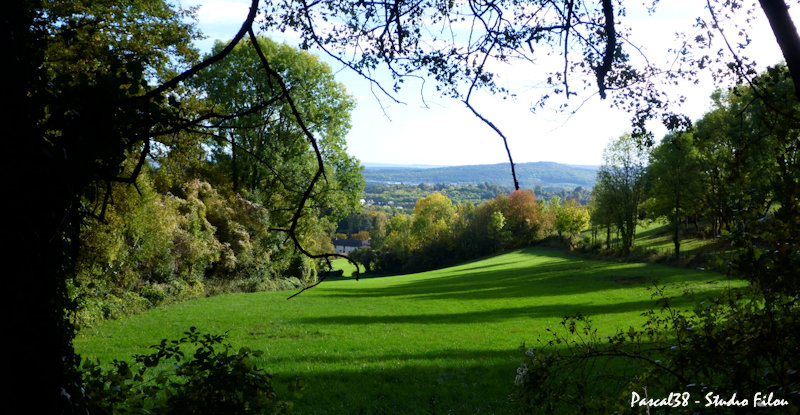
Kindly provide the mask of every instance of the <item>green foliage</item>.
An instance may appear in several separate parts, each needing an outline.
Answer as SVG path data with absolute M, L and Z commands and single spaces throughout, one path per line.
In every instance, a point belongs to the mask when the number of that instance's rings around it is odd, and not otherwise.
M 243 194 L 259 193 L 253 199 L 270 208 L 274 223 L 287 223 L 294 212 L 291 208 L 296 205 L 317 169 L 317 160 L 301 128 L 295 121 L 290 105 L 281 96 L 282 92 L 276 79 L 260 71 L 262 64 L 253 46 L 247 40 L 235 47 L 225 60 L 203 72 L 193 80 L 193 85 L 205 94 L 205 104 L 217 111 L 232 113 L 247 108 L 257 108 L 251 114 L 224 121 L 208 142 L 216 169 L 223 171 L 221 186 Z M 342 85 L 335 80 L 329 67 L 311 54 L 261 37 L 258 42 L 271 66 L 292 88 L 292 98 L 309 132 L 317 137 L 322 158 L 326 165 L 326 180 L 319 181 L 311 195 L 313 206 L 325 207 L 325 215 L 336 221 L 359 207 L 359 199 L 364 186 L 358 161 L 347 154 L 345 137 L 350 127 L 350 113 L 355 104 Z M 305 210 L 306 217 L 318 216 L 321 208 Z M 211 53 L 219 52 L 226 45 L 218 41 Z M 261 108 L 265 99 L 273 99 L 272 103 Z
M 415 206 L 412 226 L 411 231 L 412 236 L 422 243 L 436 242 L 442 238 L 446 238 L 453 222 L 456 211 L 452 201 L 439 193 L 435 193 L 430 196 L 418 200 Z
M 727 402 L 736 393 L 739 401 L 748 399 L 744 408 L 724 408 L 733 413 L 752 413 L 757 393 L 764 402 L 771 393 L 783 413 L 799 413 L 800 379 L 800 318 L 798 272 L 800 265 L 800 205 L 797 198 L 800 188 L 798 149 L 800 133 L 797 102 L 785 66 L 776 66 L 757 77 L 751 85 L 714 95 L 715 108 L 703 117 L 692 132 L 671 132 L 654 152 L 648 170 L 655 200 L 649 205 L 653 211 L 671 218 L 678 252 L 678 222 L 690 215 L 705 217 L 714 232 L 718 232 L 729 247 L 728 262 L 717 257 L 716 264 L 751 282 L 749 289 L 728 291 L 724 296 L 701 300 L 690 313 L 673 306 L 669 297 L 658 291 L 663 310 L 646 312 L 647 322 L 638 329 L 633 326 L 603 340 L 589 320 L 581 316 L 564 319 L 561 329 L 540 340 L 542 347 L 529 349 L 517 375 L 515 399 L 522 410 L 541 406 L 551 411 L 586 412 L 638 412 L 630 406 L 632 392 L 663 399 L 675 391 L 689 394 L 688 405 L 671 409 L 676 412 L 695 413 L 698 409 L 695 399 L 705 404 L 716 396 Z M 602 198 L 608 189 L 596 188 L 598 205 L 592 217 L 610 222 L 608 200 Z
M 257 366 L 254 360 L 262 355 L 262 351 L 252 351 L 245 346 L 235 351 L 224 335 L 203 334 L 192 326 L 181 338 L 174 340 L 165 339 L 152 347 L 153 353 L 134 356 L 133 363 L 114 359 L 110 368 L 105 369 L 97 363 L 85 360 L 81 368 L 85 393 L 88 403 L 87 409 L 92 413 L 137 414 L 157 413 L 162 414 L 284 414 L 289 412 L 292 403 L 280 399 L 274 389 L 272 377 Z
M 74 319 L 81 326 L 96 324 L 99 320 L 137 313 L 154 306 L 222 292 L 291 289 L 316 280 L 316 263 L 291 250 L 280 248 L 280 236 L 268 231 L 271 218 L 265 207 L 237 195 L 226 198 L 207 182 L 196 180 L 184 183 L 177 195 L 156 193 L 150 173 L 146 170 L 140 174 L 137 187 L 123 184 L 114 184 L 115 202 L 106 212 L 106 224 L 96 221 L 85 223 L 81 238 L 82 248 L 76 265 L 78 273 L 71 283 L 71 296 L 77 299 L 80 305 Z
M 676 258 L 680 259 L 680 226 L 682 221 L 689 216 L 694 216 L 699 211 L 702 194 L 702 173 L 700 169 L 700 154 L 695 146 L 692 134 L 674 132 L 664 137 L 660 144 L 650 153 L 650 162 L 647 168 L 647 178 L 650 184 L 648 189 L 651 199 L 648 210 L 654 217 L 664 216 L 668 218 L 673 228 L 673 240 Z
M 46 413 L 69 413 L 80 410 L 71 399 L 80 393 L 81 385 L 71 368 L 75 357 L 72 347 L 73 325 L 66 319 L 78 305 L 69 294 L 80 249 L 81 229 L 87 216 L 102 216 L 103 209 L 91 209 L 111 197 L 112 182 L 131 181 L 125 163 L 130 151 L 138 154 L 160 139 L 167 140 L 160 131 L 186 119 L 180 104 L 160 92 L 145 96 L 158 83 L 195 62 L 197 55 L 190 42 L 199 37 L 192 20 L 192 12 L 183 10 L 173 2 L 150 0 L 117 2 L 101 1 L 18 1 L 6 10 L 2 38 L 12 39 L 5 63 L 13 79 L 4 95 L 11 104 L 8 119 L 13 120 L 8 131 L 14 146 L 10 169 L 20 178 L 9 192 L 24 202 L 13 215 L 25 228 L 12 236 L 17 248 L 9 254 L 22 266 L 9 272 L 19 276 L 10 288 L 18 300 L 11 306 L 20 317 L 14 331 L 27 341 L 17 351 L 21 361 L 28 361 L 26 370 L 19 371 L 13 392 L 37 390 L 37 400 L 24 400 L 25 407 L 13 412 Z M 157 237 L 145 243 L 136 233 L 126 229 L 106 238 L 113 253 L 121 235 L 139 244 L 122 256 L 150 261 L 153 277 L 166 272 L 172 267 L 164 258 L 170 243 L 159 230 L 169 224 L 140 225 Z M 114 272 L 109 278 L 128 286 L 139 277 L 136 273 Z M 108 298 L 111 302 L 128 297 L 122 294 Z M 135 221 L 150 213 L 141 210 Z M 127 197 L 122 189 L 119 200 Z
M 77 262 L 78 273 L 70 283 L 71 296 L 81 305 L 75 320 L 82 326 L 136 312 L 161 304 L 220 292 L 289 289 L 316 282 L 317 264 L 296 251 L 274 228 L 286 228 L 293 217 L 306 185 L 317 168 L 317 160 L 275 80 L 264 73 L 253 46 L 245 42 L 236 47 L 227 58 L 192 80 L 188 89 L 178 89 L 166 107 L 193 116 L 207 112 L 233 114 L 245 108 L 257 108 L 243 116 L 223 119 L 216 128 L 200 128 L 168 134 L 151 152 L 154 168 L 146 161 L 134 185 L 94 183 L 92 191 L 85 194 L 82 201 L 91 212 L 102 213 L 102 220 L 85 222 L 80 236 L 81 248 Z M 358 162 L 347 154 L 344 137 L 349 127 L 349 115 L 353 102 L 325 64 L 312 55 L 262 38 L 259 43 L 276 71 L 293 86 L 292 97 L 308 129 L 317 137 L 327 176 L 314 188 L 294 232 L 305 249 L 313 253 L 333 252 L 328 237 L 335 222 L 359 206 L 358 199 L 363 188 Z M 131 152 L 124 158 L 107 161 L 122 176 L 136 174 L 140 154 Z M 176 26 L 131 28 L 136 33 L 171 33 L 183 27 L 175 21 Z M 179 62 L 166 60 L 161 63 L 173 69 Z M 225 45 L 217 44 L 217 53 Z
M 371 248 L 361 248 L 354 250 L 348 254 L 348 258 L 363 266 L 365 268 L 365 272 L 371 272 L 374 265 L 378 258 L 376 251 Z
M 489 218 L 487 229 L 487 234 L 492 241 L 501 249 L 505 248 L 510 243 L 511 235 L 507 228 L 505 216 L 499 211 L 493 211 Z
M 560 236 L 565 236 L 572 246 L 580 232 L 588 228 L 590 218 L 588 209 L 579 205 L 573 200 L 569 200 L 564 206 L 560 206 L 554 209 L 554 227 Z
M 381 237 L 372 245 L 378 255 L 373 267 L 383 272 L 417 271 L 431 269 L 498 252 L 510 248 L 529 246 L 545 237 L 552 225 L 531 191 L 519 190 L 508 195 L 502 194 L 477 206 L 466 204 L 455 205 L 444 195 L 435 193 L 418 201 L 412 215 L 398 213 L 391 217 L 388 224 L 374 227 L 373 234 Z
M 721 141 L 719 147 L 726 150 L 728 154 L 714 171 L 723 174 L 710 177 L 709 182 L 721 184 L 716 188 L 709 186 L 707 206 L 716 201 L 723 200 L 722 209 L 707 209 L 725 230 L 724 235 L 734 249 L 734 257 L 731 261 L 733 270 L 751 281 L 762 290 L 767 299 L 774 295 L 796 295 L 800 289 L 800 278 L 797 270 L 800 265 L 800 120 L 800 107 L 795 96 L 792 81 L 785 66 L 780 65 L 770 68 L 756 78 L 754 86 L 739 87 L 724 95 L 718 95 L 717 108 L 707 115 L 710 123 L 721 122 L 724 129 L 713 137 Z M 710 126 L 698 123 L 698 135 L 708 137 L 705 145 L 710 146 Z
M 628 134 L 626 134 L 611 142 L 604 152 L 604 162 L 598 173 L 598 181 L 593 190 L 598 206 L 594 213 L 598 222 L 607 226 L 610 235 L 610 226 L 614 225 L 620 232 L 622 236 L 621 254 L 627 255 L 632 249 L 637 224 L 639 217 L 639 205 L 644 199 L 645 182 L 644 177 L 648 154 L 648 149 Z
M 548 334 L 539 338 L 539 346 L 525 350 L 525 358 L 517 372 L 513 399 L 522 411 L 538 408 L 548 411 L 573 411 L 638 413 L 638 407 L 630 405 L 632 392 L 660 399 L 675 391 L 690 393 L 689 405 L 671 409 L 679 413 L 694 413 L 706 405 L 708 397 L 719 396 L 727 400 L 736 393 L 739 400 L 748 399 L 747 408 L 731 408 L 734 413 L 752 411 L 756 393 L 760 393 L 763 400 L 772 392 L 775 400 L 784 399 L 788 404 L 780 408 L 782 413 L 797 413 L 800 407 L 796 401 L 800 384 L 797 368 L 800 363 L 800 311 L 795 297 L 783 297 L 765 304 L 763 295 L 755 290 L 729 291 L 726 295 L 704 300 L 689 313 L 673 307 L 663 291 L 657 290 L 663 310 L 646 312 L 647 321 L 639 328 L 620 329 L 615 335 L 603 338 L 591 320 L 581 315 L 566 317 L 558 329 L 548 330 Z

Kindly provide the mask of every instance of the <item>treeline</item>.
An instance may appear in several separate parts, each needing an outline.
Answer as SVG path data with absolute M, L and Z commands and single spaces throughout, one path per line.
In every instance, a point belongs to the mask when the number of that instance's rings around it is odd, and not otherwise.
M 366 270 L 390 273 L 413 272 L 445 266 L 509 249 L 531 245 L 551 236 L 559 236 L 570 242 L 577 240 L 580 231 L 586 228 L 589 222 L 588 210 L 573 200 L 563 203 L 556 197 L 548 203 L 539 203 L 531 191 L 519 190 L 508 194 L 502 194 L 481 204 L 456 204 L 442 193 L 436 193 L 418 200 L 411 214 L 379 209 L 373 209 L 355 217 L 371 238 L 371 247 L 357 250 L 350 254 L 350 258 L 365 266 Z
M 417 185 L 401 184 L 389 184 L 367 183 L 364 194 L 365 201 L 381 206 L 401 207 L 405 209 L 412 210 L 418 200 L 437 192 L 447 197 L 457 204 L 464 204 L 468 203 L 477 204 L 494 198 L 502 194 L 510 193 L 511 189 L 498 185 L 486 182 L 476 185 L 462 185 L 428 184 L 422 183 Z M 547 201 L 556 196 L 563 200 L 573 199 L 582 204 L 587 204 L 591 196 L 591 190 L 580 186 L 574 188 L 556 187 L 544 187 L 540 184 L 532 188 L 537 199 Z
M 82 225 L 75 277 L 68 281 L 71 296 L 78 305 L 74 319 L 81 325 L 137 312 L 159 304 L 222 292 L 290 289 L 316 281 L 319 263 L 300 252 L 298 245 L 311 254 L 334 253 L 330 238 L 338 221 L 358 207 L 364 184 L 358 161 L 347 155 L 345 141 L 353 101 L 334 79 L 330 69 L 310 54 L 261 38 L 258 44 L 282 78 L 295 86 L 293 97 L 296 110 L 302 112 L 307 126 L 316 136 L 326 167 L 325 178 L 311 189 L 301 213 L 296 208 L 319 164 L 301 128 L 293 122 L 292 107 L 284 100 L 264 100 L 263 96 L 281 96 L 277 80 L 263 73 L 256 77 L 260 63 L 252 45 L 244 40 L 221 62 L 198 75 L 178 99 L 187 111 L 233 114 L 249 108 L 246 115 L 226 118 L 162 137 L 164 143 L 155 143 L 146 158 L 135 152 L 122 162 L 119 177 L 136 177 L 130 183 L 99 182 L 81 199 L 89 217 Z M 295 219 L 294 242 L 288 233 Z M 224 45 L 219 42 L 211 53 L 217 53 Z
M 593 229 L 608 248 L 612 243 L 612 235 L 619 236 L 619 250 L 624 254 L 630 252 L 634 242 L 637 220 L 645 218 L 665 218 L 670 224 L 676 258 L 681 256 L 681 238 L 688 232 L 703 237 L 721 238 L 731 243 L 737 243 L 730 234 L 754 236 L 757 229 L 776 228 L 769 231 L 769 236 L 756 238 L 751 244 L 743 244 L 744 250 L 761 249 L 773 243 L 779 248 L 797 236 L 798 187 L 800 182 L 800 131 L 796 124 L 798 110 L 793 94 L 793 85 L 785 65 L 779 65 L 758 76 L 751 85 L 741 86 L 726 92 L 716 91 L 712 96 L 713 108 L 689 128 L 671 131 L 651 150 L 629 135 L 624 135 L 609 145 L 604 155 L 604 162 L 600 169 L 591 207 Z

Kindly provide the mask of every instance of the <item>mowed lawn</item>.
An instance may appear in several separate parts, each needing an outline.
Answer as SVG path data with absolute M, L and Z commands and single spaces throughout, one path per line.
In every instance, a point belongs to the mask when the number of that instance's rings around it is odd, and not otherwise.
M 126 358 L 165 338 L 178 338 L 190 325 L 211 333 L 228 332 L 231 344 L 265 351 L 258 364 L 273 374 L 280 389 L 297 375 L 306 381 L 307 387 L 295 401 L 295 414 L 411 413 L 506 413 L 507 401 L 522 354 L 518 349 L 523 343 L 532 346 L 547 327 L 557 327 L 563 316 L 579 312 L 590 316 L 603 333 L 643 322 L 640 314 L 655 305 L 651 295 L 654 280 L 668 287 L 669 295 L 680 296 L 688 286 L 701 295 L 713 295 L 727 287 L 743 285 L 715 273 L 646 264 L 584 260 L 550 250 L 525 249 L 440 270 L 410 275 L 328 281 L 287 302 L 288 292 L 225 295 L 185 302 L 81 331 L 74 342 L 82 356 L 104 362 Z M 674 300 L 678 305 L 689 306 L 698 299 L 682 298 Z

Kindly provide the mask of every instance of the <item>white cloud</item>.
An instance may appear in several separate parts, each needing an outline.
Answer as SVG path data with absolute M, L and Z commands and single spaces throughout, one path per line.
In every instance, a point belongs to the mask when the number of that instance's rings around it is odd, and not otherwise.
M 194 2 L 201 5 L 198 11 L 198 17 L 201 22 L 212 25 L 219 24 L 226 24 L 235 22 L 239 24 L 244 21 L 248 14 L 251 1 L 244 0 L 206 0 L 208 1 Z

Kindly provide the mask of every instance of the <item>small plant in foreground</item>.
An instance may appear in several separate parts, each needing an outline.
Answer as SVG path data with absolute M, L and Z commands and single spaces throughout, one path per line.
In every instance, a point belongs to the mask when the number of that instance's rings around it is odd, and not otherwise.
M 192 326 L 179 340 L 163 340 L 153 347 L 153 353 L 134 356 L 134 363 L 114 360 L 110 369 L 104 370 L 97 362 L 85 361 L 81 367 L 88 413 L 146 414 L 287 414 L 292 403 L 280 399 L 274 390 L 271 376 L 255 366 L 253 358 L 261 355 L 261 351 L 253 351 L 244 347 L 235 352 L 223 335 L 202 334 Z M 187 347 L 195 350 L 188 355 Z

